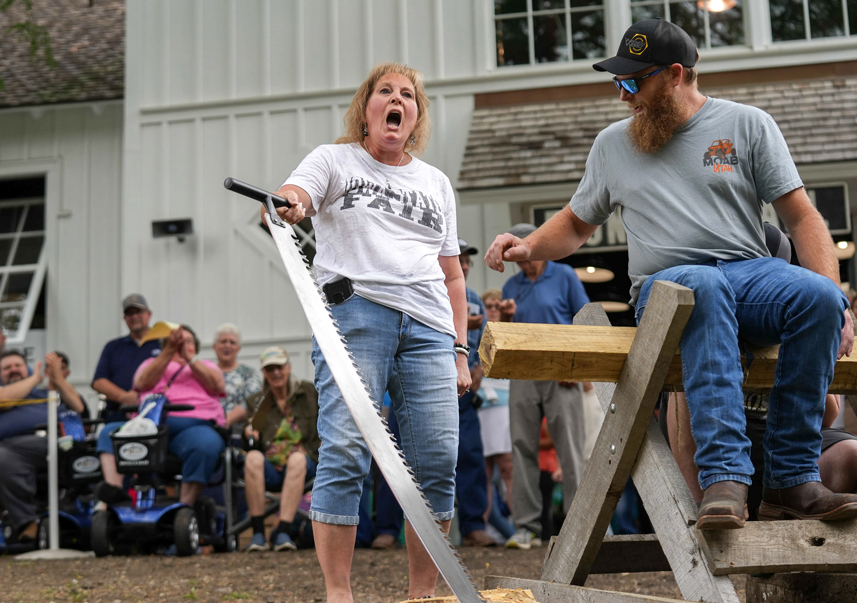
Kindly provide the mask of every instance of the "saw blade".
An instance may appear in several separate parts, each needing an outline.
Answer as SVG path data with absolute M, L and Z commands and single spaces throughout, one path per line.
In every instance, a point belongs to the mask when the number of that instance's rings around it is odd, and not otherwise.
M 422 492 L 393 436 L 386 426 L 354 360 L 312 274 L 293 228 L 277 219 L 273 221 L 270 214 L 265 214 L 266 221 L 320 349 L 348 408 L 371 453 L 413 528 L 455 596 L 463 603 L 485 603 L 457 553 L 435 519 L 428 501 Z

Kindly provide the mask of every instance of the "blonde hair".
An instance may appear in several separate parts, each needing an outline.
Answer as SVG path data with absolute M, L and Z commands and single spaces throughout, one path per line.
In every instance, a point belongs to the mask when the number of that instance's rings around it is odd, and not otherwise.
M 343 135 L 335 141 L 336 145 L 355 142 L 362 143 L 365 137 L 363 133 L 367 104 L 379 80 L 384 76 L 391 73 L 401 75 L 409 79 L 414 86 L 415 98 L 418 110 L 418 116 L 414 129 L 405 144 L 405 151 L 413 155 L 420 155 L 425 152 L 430 137 L 431 125 L 429 113 L 429 100 L 426 94 L 423 82 L 422 73 L 404 64 L 385 62 L 375 66 L 367 78 L 357 90 L 344 117 L 345 131 Z
M 487 290 L 482 293 L 481 298 L 484 303 L 490 299 L 495 299 L 502 302 L 502 294 L 501 290 L 496 288 L 492 288 Z

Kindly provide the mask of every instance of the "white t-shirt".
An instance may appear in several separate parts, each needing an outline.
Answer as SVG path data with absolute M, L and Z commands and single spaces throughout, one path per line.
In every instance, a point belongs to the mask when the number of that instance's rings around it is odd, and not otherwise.
M 439 331 L 455 335 L 451 306 L 438 256 L 459 256 L 454 193 L 449 180 L 441 171 L 414 157 L 407 165 L 390 166 L 377 162 L 359 143 L 321 145 L 310 153 L 284 183 L 300 187 L 310 196 L 316 214 L 312 218 L 317 248 L 314 264 L 319 285 L 323 285 L 342 276 L 350 279 L 357 294 L 372 301 L 398 310 Z

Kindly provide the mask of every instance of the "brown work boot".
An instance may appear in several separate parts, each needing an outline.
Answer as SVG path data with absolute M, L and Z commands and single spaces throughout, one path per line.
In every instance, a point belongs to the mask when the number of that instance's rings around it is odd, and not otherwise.
M 745 484 L 734 481 L 721 481 L 713 484 L 704 490 L 703 500 L 698 511 L 696 526 L 698 530 L 712 530 L 735 529 L 743 528 L 748 515 L 746 502 L 748 488 Z
M 464 535 L 462 540 L 463 546 L 484 547 L 489 547 L 496 546 L 497 542 L 484 530 L 475 530 L 465 535 Z
M 857 494 L 844 494 L 834 493 L 824 486 L 821 482 L 813 481 L 789 488 L 779 489 L 763 488 L 762 502 L 758 511 L 759 520 L 808 519 L 816 519 L 824 521 L 831 521 L 857 518 Z
M 381 550 L 394 548 L 398 543 L 396 537 L 390 534 L 380 534 L 372 541 L 371 546 L 372 549 L 381 549 Z

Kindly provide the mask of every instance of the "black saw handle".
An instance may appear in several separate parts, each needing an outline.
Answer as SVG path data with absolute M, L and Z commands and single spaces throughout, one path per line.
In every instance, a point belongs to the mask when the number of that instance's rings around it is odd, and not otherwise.
M 284 198 L 241 181 L 227 176 L 224 182 L 224 187 L 228 190 L 248 197 L 264 204 L 270 199 L 274 207 L 284 207 L 289 208 L 293 205 Z

